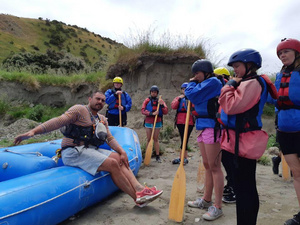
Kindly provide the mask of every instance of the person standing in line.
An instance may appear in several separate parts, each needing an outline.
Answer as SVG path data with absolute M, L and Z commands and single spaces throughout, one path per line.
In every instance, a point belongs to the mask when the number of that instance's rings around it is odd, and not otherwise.
M 185 94 L 190 101 L 194 104 L 194 110 L 196 115 L 196 128 L 198 132 L 197 140 L 201 153 L 205 170 L 205 187 L 204 195 L 202 198 L 198 198 L 194 201 L 189 201 L 188 206 L 204 209 L 208 208 L 208 210 L 202 217 L 206 220 L 215 220 L 223 215 L 222 206 L 222 197 L 224 182 L 224 177 L 221 166 L 221 156 L 220 141 L 221 131 L 216 116 L 218 109 L 218 99 L 222 86 L 222 82 L 217 78 L 213 72 L 213 67 L 210 61 L 204 59 L 198 60 L 192 65 L 192 72 L 194 76 L 190 81 L 185 91 Z M 215 194 L 215 202 L 213 206 L 212 199 L 213 189 Z
M 181 139 L 181 144 L 180 149 L 182 150 L 184 135 L 185 125 L 187 113 L 187 100 L 184 92 L 188 84 L 187 82 L 186 82 L 181 85 L 181 95 L 175 97 L 171 104 L 171 108 L 175 110 L 176 110 L 175 123 L 180 135 Z M 188 142 L 189 138 L 194 126 L 194 119 L 192 115 L 189 115 L 189 120 L 186 146 L 188 146 Z M 181 160 L 181 150 L 180 152 L 180 156 L 179 158 L 175 158 L 172 162 L 174 164 L 180 164 Z M 187 151 L 185 151 L 184 158 L 184 165 L 188 164 L 187 153 Z
M 232 174 L 232 170 L 230 160 L 230 158 L 228 158 L 226 152 L 224 153 L 225 150 L 222 150 L 222 161 L 221 159 L 224 168 L 226 172 L 226 176 L 225 177 L 227 181 L 227 183 L 224 187 L 223 192 L 223 196 L 222 201 L 226 203 L 235 203 L 236 201 L 236 196 L 234 190 L 234 186 Z M 224 79 L 223 86 L 230 80 L 230 72 L 224 67 L 219 67 L 215 69 L 214 68 L 214 73 L 218 76 L 222 77 Z
M 269 89 L 273 98 L 277 98 L 277 92 L 274 85 L 268 77 L 263 75 L 259 76 L 256 71 L 261 67 L 262 59 L 260 53 L 253 49 L 242 49 L 233 53 L 230 57 L 227 65 L 233 67 L 235 75 L 232 80 L 228 81 L 222 89 L 219 99 L 221 110 L 221 122 L 224 127 L 222 134 L 221 148 L 225 150 L 223 153 L 231 164 L 234 189 L 236 196 L 236 203 L 237 225 L 255 225 L 257 221 L 257 216 L 259 208 L 259 199 L 256 184 L 256 169 L 257 159 L 260 158 L 265 151 L 268 139 L 268 134 L 261 129 L 262 125 L 261 116 L 263 112 L 263 108 L 267 98 Z
M 163 121 L 162 120 L 164 114 L 165 116 L 168 112 L 168 108 L 166 104 L 163 100 L 158 98 L 159 90 L 159 88 L 155 85 L 153 85 L 150 89 L 150 97 L 147 97 L 144 101 L 142 105 L 141 112 L 144 116 L 145 114 L 144 126 L 146 130 L 147 140 L 147 147 L 149 143 L 150 142 L 155 118 L 156 115 L 158 115 L 156 120 L 155 129 L 153 137 L 155 154 L 156 154 L 156 162 L 161 163 L 159 148 L 159 137 L 160 129 L 161 129 L 163 125 Z M 158 104 L 159 105 L 159 111 L 157 111 Z
M 106 98 L 106 102 L 108 105 L 106 116 L 107 117 L 109 126 L 118 126 L 120 125 L 119 116 L 120 111 L 121 113 L 122 126 L 127 126 L 127 112 L 130 111 L 130 110 L 132 106 L 132 102 L 131 98 L 128 93 L 122 90 L 123 83 L 123 79 L 120 77 L 115 77 L 113 80 L 113 87 L 112 89 L 108 89 L 105 93 Z M 121 105 L 119 105 L 119 94 L 121 97 Z
M 22 141 L 35 135 L 50 132 L 64 127 L 63 131 L 64 137 L 61 144 L 61 155 L 64 165 L 69 166 L 78 167 L 94 176 L 101 171 L 106 171 L 110 173 L 113 181 L 117 187 L 132 197 L 138 207 L 144 207 L 161 195 L 163 191 L 158 190 L 156 187 L 148 188 L 140 184 L 130 169 L 127 154 L 112 135 L 109 129 L 106 118 L 102 115 L 98 113 L 103 107 L 105 103 L 105 95 L 99 91 L 95 91 L 88 99 L 88 105 L 75 105 L 70 108 L 62 115 L 51 119 L 41 124 L 29 131 L 16 137 L 13 144 L 17 145 Z M 105 142 L 116 152 L 100 148 L 100 146 Z
M 275 105 L 277 110 L 277 139 L 284 157 L 292 173 L 294 186 L 299 205 L 300 208 L 300 129 L 300 58 L 300 41 L 296 39 L 288 39 L 284 38 L 277 46 L 277 55 L 283 65 L 281 71 L 276 75 L 275 86 L 278 91 L 279 97 Z M 284 223 L 286 225 L 300 225 L 300 211 Z

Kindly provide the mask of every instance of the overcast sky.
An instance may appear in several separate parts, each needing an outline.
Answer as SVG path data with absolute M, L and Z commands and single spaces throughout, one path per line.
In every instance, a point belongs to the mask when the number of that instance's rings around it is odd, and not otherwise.
M 60 21 L 67 24 L 79 26 L 100 35 L 122 43 L 129 43 L 129 38 L 151 30 L 155 30 L 155 34 L 160 37 L 166 33 L 180 40 L 187 39 L 199 43 L 199 40 L 204 40 L 208 49 L 211 53 L 211 61 L 220 62 L 219 66 L 226 66 L 228 59 L 232 53 L 243 48 L 252 48 L 257 50 L 261 53 L 263 60 L 263 65 L 260 72 L 271 74 L 279 71 L 281 64 L 276 55 L 276 47 L 282 38 L 288 37 L 300 40 L 300 0 L 253 0 L 249 1 L 233 0 L 112 0 L 54 0 L 50 1 L 40 0 L 0 0 L 0 13 L 29 18 L 40 18 Z

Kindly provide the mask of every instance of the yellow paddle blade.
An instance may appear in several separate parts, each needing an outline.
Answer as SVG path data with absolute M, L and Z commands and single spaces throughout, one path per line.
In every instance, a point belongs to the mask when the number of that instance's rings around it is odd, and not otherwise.
M 152 153 L 153 147 L 153 139 L 152 137 L 148 145 L 145 153 L 144 164 L 145 165 L 149 165 L 151 160 Z
M 178 169 L 174 178 L 171 194 L 169 208 L 169 219 L 178 222 L 182 222 L 183 218 L 183 214 L 185 202 L 186 188 L 186 177 L 183 165 L 181 163 Z

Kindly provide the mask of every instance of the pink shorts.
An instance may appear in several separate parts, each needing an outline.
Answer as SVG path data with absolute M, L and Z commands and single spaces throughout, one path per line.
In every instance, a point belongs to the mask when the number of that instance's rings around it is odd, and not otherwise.
M 220 130 L 217 132 L 216 137 L 216 142 L 214 142 L 214 129 L 212 128 L 205 128 L 199 135 L 197 138 L 197 142 L 203 142 L 205 144 L 209 144 L 220 143 L 221 139 L 221 134 Z

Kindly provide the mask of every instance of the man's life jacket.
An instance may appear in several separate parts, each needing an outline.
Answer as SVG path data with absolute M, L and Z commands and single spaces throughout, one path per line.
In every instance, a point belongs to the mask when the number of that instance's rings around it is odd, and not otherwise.
M 88 126 L 86 127 L 73 124 L 70 124 L 61 128 L 60 130 L 63 135 L 68 138 L 74 139 L 73 143 L 79 145 L 81 141 L 85 143 L 84 144 L 87 148 L 90 144 L 97 147 L 104 144 L 106 140 L 107 136 L 107 132 L 106 128 L 104 124 L 104 121 L 100 120 L 99 122 L 95 122 L 92 126 Z M 91 120 L 94 122 L 94 119 Z
M 146 105 L 145 109 L 150 112 L 155 112 L 157 110 L 158 104 L 158 98 L 147 97 L 149 98 L 147 98 L 148 103 Z M 163 112 L 161 106 L 159 109 L 159 113 L 158 115 L 159 117 L 163 117 Z

